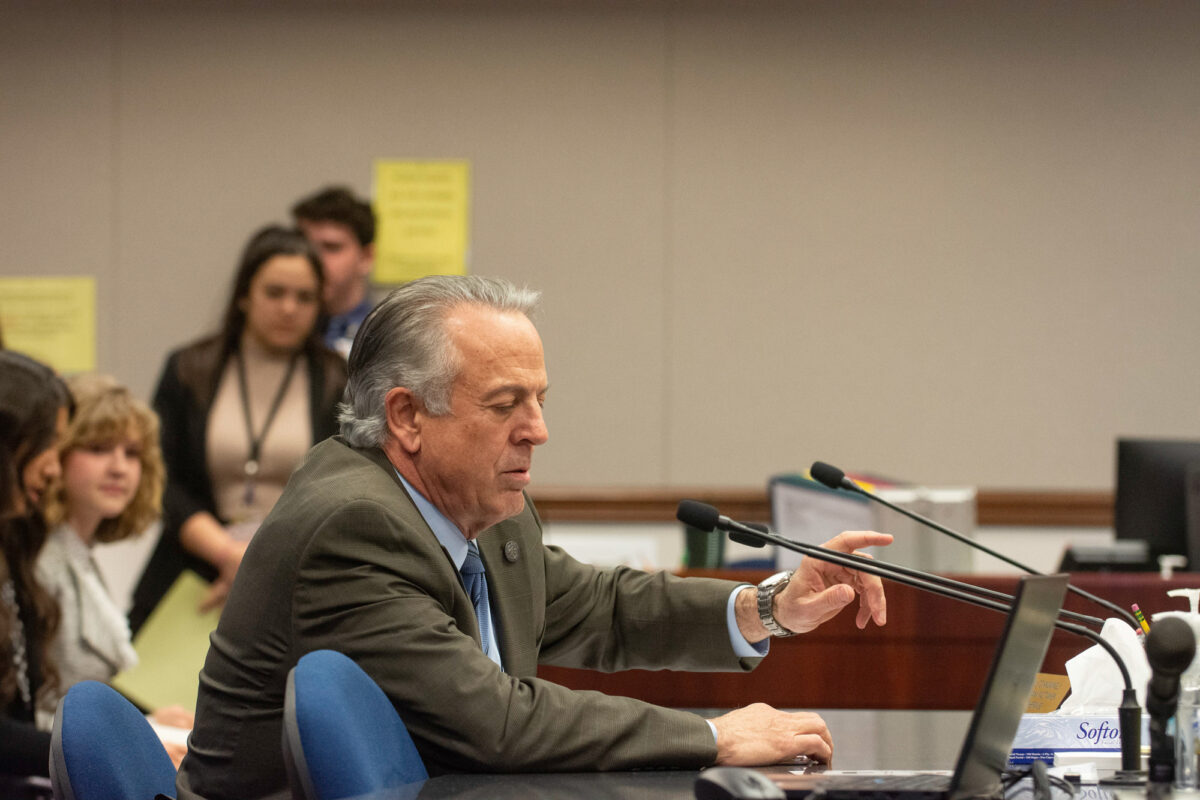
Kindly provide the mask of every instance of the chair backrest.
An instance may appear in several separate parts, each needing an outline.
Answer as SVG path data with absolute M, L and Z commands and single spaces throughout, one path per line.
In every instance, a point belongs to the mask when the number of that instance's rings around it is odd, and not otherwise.
M 417 784 L 428 777 L 425 766 L 400 716 L 379 686 L 350 658 L 333 650 L 320 650 L 306 654 L 288 674 L 284 712 L 283 751 L 294 796 L 308 800 L 332 800 Z
M 159 794 L 174 797 L 176 770 L 161 742 L 149 723 L 133 704 L 108 685 L 94 681 L 84 681 L 71 687 L 60 702 L 55 716 L 51 741 L 50 776 L 54 795 L 57 800 L 153 800 Z

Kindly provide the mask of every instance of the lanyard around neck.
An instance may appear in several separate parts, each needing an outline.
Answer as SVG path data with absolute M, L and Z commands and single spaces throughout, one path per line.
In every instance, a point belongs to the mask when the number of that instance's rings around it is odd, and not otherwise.
M 293 353 L 285 374 L 277 390 L 261 430 L 257 435 L 254 434 L 245 365 L 239 350 L 234 355 L 236 363 L 243 412 L 249 446 L 249 452 L 244 467 L 244 473 L 249 478 L 253 478 L 259 471 L 262 444 L 282 403 L 300 357 L 300 352 Z

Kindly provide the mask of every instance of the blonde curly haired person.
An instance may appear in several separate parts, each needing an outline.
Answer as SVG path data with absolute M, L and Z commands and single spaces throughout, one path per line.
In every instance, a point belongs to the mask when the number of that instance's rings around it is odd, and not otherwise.
M 62 614 L 61 626 L 51 646 L 61 678 L 57 697 L 47 692 L 39 701 L 38 725 L 49 725 L 59 698 L 74 684 L 84 680 L 106 681 L 137 663 L 125 614 L 113 601 L 92 556 L 93 547 L 143 534 L 161 514 L 165 470 L 159 444 L 158 415 L 114 379 L 103 375 L 83 375 L 67 381 L 77 409 L 59 445 L 61 474 L 44 497 L 43 514 L 51 530 L 37 563 L 38 580 L 57 598 Z M 190 715 L 174 708 L 154 714 L 164 723 L 190 727 Z

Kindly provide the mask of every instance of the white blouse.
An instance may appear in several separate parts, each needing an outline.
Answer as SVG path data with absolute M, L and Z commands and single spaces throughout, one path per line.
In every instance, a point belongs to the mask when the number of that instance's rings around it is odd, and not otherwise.
M 126 616 L 112 600 L 87 546 L 69 525 L 63 523 L 50 532 L 37 562 L 37 578 L 58 601 L 61 611 L 61 624 L 50 649 L 60 676 L 60 683 L 55 693 L 43 692 L 38 704 L 37 722 L 40 728 L 49 730 L 58 701 L 72 685 L 84 680 L 109 681 L 116 673 L 137 665 Z

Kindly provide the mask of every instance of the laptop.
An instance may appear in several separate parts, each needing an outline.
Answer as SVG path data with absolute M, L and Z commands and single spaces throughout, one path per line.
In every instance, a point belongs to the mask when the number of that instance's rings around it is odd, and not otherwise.
M 860 771 L 850 774 L 831 774 L 770 771 L 765 774 L 791 798 L 801 798 L 815 792 L 828 800 L 960 800 L 967 798 L 998 797 L 1002 794 L 1001 778 L 1019 724 L 1050 641 L 1067 586 L 1068 575 L 1023 576 L 957 760 L 954 773 L 875 773 Z

